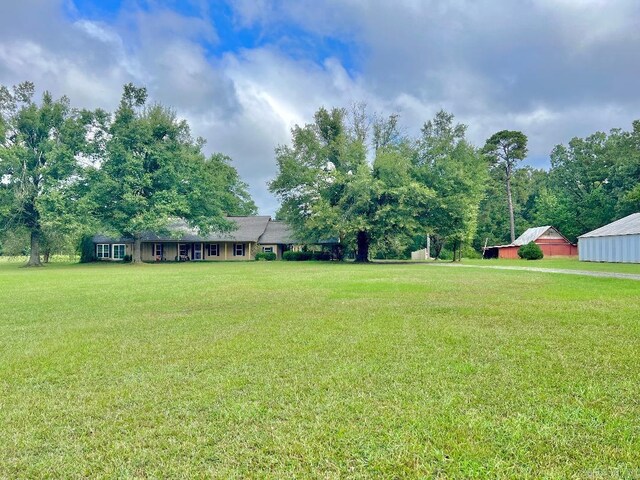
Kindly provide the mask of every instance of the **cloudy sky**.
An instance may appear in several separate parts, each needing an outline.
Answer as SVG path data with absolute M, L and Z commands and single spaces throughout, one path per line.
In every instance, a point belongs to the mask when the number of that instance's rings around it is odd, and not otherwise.
M 0 0 L 0 84 L 9 85 L 28 79 L 35 82 L 39 90 L 48 89 L 58 96 L 66 94 L 75 106 L 115 109 L 124 83 L 131 82 L 148 87 L 152 99 L 174 107 L 191 125 L 194 133 L 207 139 L 207 152 L 220 151 L 231 156 L 263 214 L 273 214 L 278 206 L 264 185 L 275 173 L 274 146 L 288 142 L 291 125 L 308 122 L 319 106 L 347 106 L 354 102 L 366 102 L 371 110 L 381 113 L 399 112 L 404 129 L 413 134 L 441 108 L 455 114 L 458 121 L 468 124 L 470 140 L 480 146 L 490 134 L 503 129 L 520 129 L 530 137 L 529 164 L 547 168 L 550 149 L 572 138 L 615 127 L 630 128 L 631 121 L 640 117 L 640 1 L 634 0 L 235 0 Z

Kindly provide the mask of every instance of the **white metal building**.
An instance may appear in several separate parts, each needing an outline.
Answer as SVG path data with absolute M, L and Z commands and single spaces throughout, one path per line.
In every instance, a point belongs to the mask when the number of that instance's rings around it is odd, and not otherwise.
M 635 213 L 626 217 L 580 236 L 578 239 L 579 261 L 607 262 L 634 263 L 640 263 L 640 213 Z

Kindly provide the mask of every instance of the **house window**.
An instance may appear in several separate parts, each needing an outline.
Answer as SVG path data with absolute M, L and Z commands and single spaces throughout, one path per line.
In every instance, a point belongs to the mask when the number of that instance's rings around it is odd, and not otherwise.
M 154 255 L 156 258 L 157 259 L 162 259 L 163 255 L 163 244 L 159 243 L 155 243 L 154 246 Z
M 187 244 L 178 244 L 178 253 L 180 257 L 186 257 L 187 255 Z
M 98 259 L 102 259 L 109 258 L 110 256 L 110 245 L 108 244 L 97 244 L 97 246 L 96 255 Z
M 267 247 L 263 247 L 262 249 L 264 253 L 273 253 L 273 247 L 271 246 Z
M 114 244 L 113 247 L 113 258 L 116 259 L 123 259 L 125 255 L 125 245 L 123 244 Z
M 245 256 L 245 244 L 241 243 L 237 244 L 234 244 L 234 256 Z
M 210 244 L 209 247 L 209 256 L 219 256 L 219 245 L 217 244 Z

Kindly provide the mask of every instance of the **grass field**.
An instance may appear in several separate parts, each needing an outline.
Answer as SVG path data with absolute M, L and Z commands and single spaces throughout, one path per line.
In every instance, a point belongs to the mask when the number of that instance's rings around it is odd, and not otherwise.
M 56 265 L 29 270 L 7 262 L 0 266 L 0 478 L 156 477 L 168 478 L 639 478 L 640 470 L 640 282 L 624 280 L 484 269 L 434 268 L 427 265 L 374 265 L 257 262 L 243 263 L 142 265 Z

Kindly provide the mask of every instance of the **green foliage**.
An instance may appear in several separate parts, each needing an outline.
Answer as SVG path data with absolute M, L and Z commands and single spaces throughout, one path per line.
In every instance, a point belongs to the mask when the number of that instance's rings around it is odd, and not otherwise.
M 110 139 L 106 145 L 106 158 L 101 167 L 92 171 L 90 197 L 94 212 L 108 229 L 121 235 L 139 238 L 144 230 L 167 234 L 169 224 L 176 218 L 185 219 L 190 227 L 196 227 L 204 234 L 212 230 L 227 231 L 233 227 L 222 217 L 228 214 L 254 214 L 256 208 L 247 191 L 247 187 L 239 178 L 228 157 L 217 154 L 207 159 L 202 152 L 203 141 L 192 137 L 187 122 L 178 119 L 173 111 L 161 105 L 146 106 L 146 90 L 129 85 L 125 87 L 120 105 L 109 128 Z M 139 250 L 134 246 L 134 261 L 139 261 Z
M 87 263 L 96 261 L 95 252 L 95 245 L 93 241 L 93 237 L 90 235 L 83 235 L 78 245 L 78 252 L 80 256 L 80 263 Z
M 517 163 L 525 158 L 527 154 L 527 137 L 522 132 L 503 130 L 492 135 L 486 142 L 482 151 L 490 160 L 491 164 L 495 167 L 503 170 L 506 189 L 507 205 L 510 227 L 510 242 L 515 241 L 515 216 L 511 183 L 512 176 Z
M 43 94 L 40 105 L 33 101 L 35 86 L 28 81 L 14 87 L 12 91 L 5 87 L 0 87 L 0 176 L 3 180 L 0 189 L 0 222 L 2 229 L 11 230 L 24 228 L 30 233 L 32 255 L 29 264 L 40 265 L 39 246 L 46 233 L 51 246 L 54 238 L 72 235 L 77 227 L 84 222 L 77 218 L 76 203 L 72 193 L 82 178 L 79 158 L 94 151 L 91 142 L 97 142 L 98 135 L 90 142 L 86 133 L 89 125 L 93 125 L 98 116 L 97 112 L 79 111 L 71 108 L 69 100 L 65 97 L 55 100 L 48 91 Z
M 124 256 L 122 260 L 125 263 L 131 263 L 132 261 L 132 255 L 128 254 Z
M 263 261 L 272 261 L 276 260 L 277 256 L 276 253 L 272 252 L 258 252 L 255 256 L 255 260 L 258 261 L 262 260 Z
M 286 261 L 307 261 L 311 260 L 320 261 L 328 261 L 332 259 L 331 253 L 322 251 L 321 252 L 303 251 L 287 251 L 283 253 L 282 259 Z
M 332 260 L 332 256 L 330 252 L 323 251 L 319 251 L 319 252 L 314 251 L 313 253 L 312 251 L 312 260 L 319 261 L 328 261 Z
M 440 257 L 440 250 L 446 241 L 454 251 L 459 251 L 462 245 L 471 242 L 477 229 L 477 221 L 480 202 L 484 193 L 487 176 L 487 164 L 485 158 L 465 140 L 466 125 L 455 124 L 453 115 L 440 110 L 432 120 L 428 121 L 423 127 L 416 153 L 417 174 L 419 179 L 435 192 L 435 201 L 425 213 L 426 220 L 424 230 L 432 236 L 436 257 Z
M 409 142 L 400 135 L 397 126 L 397 116 L 374 119 L 373 145 L 366 142 L 369 130 L 366 112 L 360 106 L 348 117 L 344 109 L 318 110 L 314 123 L 292 129 L 292 146 L 281 146 L 276 149 L 278 175 L 269 185 L 270 190 L 283 202 L 279 215 L 291 225 L 299 238 L 311 242 L 332 239 L 339 240 L 341 249 L 356 250 L 356 261 L 368 261 L 369 244 L 386 241 L 393 235 L 407 246 L 420 225 L 420 214 L 433 196 L 431 190 L 414 179 L 412 159 L 413 154 Z M 375 155 L 372 166 L 367 160 L 368 149 L 373 149 Z
M 518 256 L 523 259 L 530 260 L 539 260 L 544 257 L 543 253 L 539 245 L 532 241 L 525 245 L 521 246 L 518 250 Z
M 282 259 L 286 261 L 305 261 L 313 259 L 313 253 L 306 251 L 287 251 L 283 253 Z

